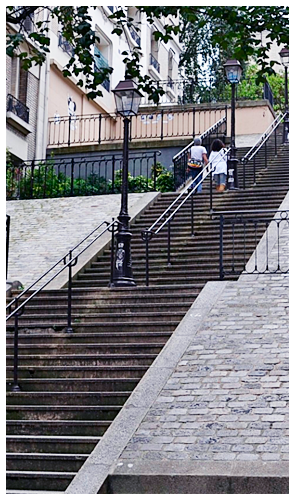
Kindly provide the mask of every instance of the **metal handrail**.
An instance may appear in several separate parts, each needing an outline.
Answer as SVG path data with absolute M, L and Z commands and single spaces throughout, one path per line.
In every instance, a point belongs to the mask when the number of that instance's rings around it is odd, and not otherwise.
M 285 117 L 287 113 L 282 114 L 281 111 L 278 116 L 275 119 L 269 126 L 253 147 L 249 150 L 245 156 L 240 160 L 241 162 L 250 161 L 254 156 L 261 148 L 271 135 L 277 128 L 283 120 Z
M 201 170 L 202 177 L 200 181 L 196 185 L 186 196 L 182 202 L 164 222 L 155 232 L 153 229 L 166 215 L 166 214 L 170 212 L 173 207 L 178 201 L 186 192 L 195 181 L 195 179 L 192 179 L 185 190 L 179 194 L 179 195 L 170 205 L 149 228 L 143 232 L 152 232 L 156 235 L 172 217 L 173 218 L 177 212 L 181 207 L 194 193 L 197 189 L 201 182 L 203 182 L 208 176 L 210 174 L 215 170 L 215 167 L 212 167 L 212 163 L 210 162 Z M 217 164 L 223 160 L 228 154 L 231 148 L 227 148 L 224 153 L 221 157 Z
M 93 240 L 74 257 L 58 271 L 47 281 L 42 285 L 19 306 L 10 313 L 6 318 L 6 321 L 12 317 L 21 309 L 38 293 L 42 290 L 60 274 L 65 269 L 72 263 L 86 250 L 102 235 L 116 224 L 116 220 L 111 223 L 104 221 L 100 224 L 75 246 L 44 273 L 38 278 L 29 286 L 24 290 L 7 305 L 5 309 L 10 309 L 14 303 L 17 303 L 21 297 L 29 291 L 40 281 L 47 275 L 59 264 L 63 261 L 64 263 L 67 257 L 77 248 L 88 239 L 91 235 L 105 224 L 108 226 L 94 238 L 96 239 Z
M 201 133 L 200 138 L 201 140 L 205 138 L 209 135 L 216 129 L 224 123 L 225 123 L 227 119 L 226 114 L 223 118 L 218 121 L 208 129 L 202 134 Z M 189 144 L 173 157 L 173 162 L 180 156 L 189 149 L 193 146 L 194 142 L 195 141 L 191 141 Z

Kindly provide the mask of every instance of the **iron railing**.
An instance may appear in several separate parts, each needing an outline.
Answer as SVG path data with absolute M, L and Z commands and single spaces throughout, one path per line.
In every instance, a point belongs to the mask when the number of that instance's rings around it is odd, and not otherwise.
M 8 215 L 6 215 L 6 278 L 7 280 L 8 272 L 8 268 L 9 252 L 9 248 L 10 230 L 10 216 Z
M 219 218 L 219 239 L 220 243 L 219 248 L 219 273 L 221 281 L 227 276 L 233 276 L 240 275 L 242 272 L 248 274 L 271 274 L 288 273 L 289 269 L 281 266 L 280 227 L 284 224 L 289 224 L 289 210 L 284 210 L 278 211 L 272 219 L 270 213 L 275 212 L 270 210 L 255 210 L 251 211 L 246 211 L 217 213 L 213 215 Z M 276 239 L 277 250 L 276 251 L 276 258 L 270 254 L 270 246 L 269 242 L 270 238 L 270 230 Z M 226 230 L 230 233 L 230 238 L 227 238 L 227 253 L 231 257 L 225 261 L 224 258 L 224 234 Z M 249 249 L 255 247 L 253 257 L 249 259 L 252 253 Z M 264 238 L 263 244 L 259 244 L 262 238 Z
M 23 103 L 15 97 L 8 93 L 7 98 L 7 112 L 11 112 L 23 120 L 27 123 L 29 123 L 29 108 Z
M 209 110 L 199 110 L 194 107 L 179 109 L 166 108 L 164 109 L 158 109 L 152 112 L 142 112 L 131 118 L 129 141 L 153 139 L 162 140 L 178 137 L 183 138 L 190 138 L 200 134 L 210 127 L 224 115 L 224 108 L 216 107 L 211 106 Z M 65 146 L 78 145 L 102 144 L 116 142 L 123 142 L 123 119 L 118 115 L 96 114 L 94 115 L 61 116 L 49 118 L 48 127 L 48 147 L 52 148 Z
M 167 266 L 171 266 L 171 223 L 180 213 L 181 208 L 190 200 L 190 226 L 191 236 L 194 236 L 194 211 L 195 209 L 194 196 L 200 184 L 209 176 L 210 182 L 210 190 L 209 194 L 210 200 L 210 214 L 213 210 L 213 174 L 215 169 L 210 162 L 203 168 L 203 169 L 200 175 L 200 180 L 196 182 L 196 184 L 193 188 L 192 186 L 196 180 L 192 179 L 188 184 L 186 189 L 179 194 L 170 205 L 150 227 L 141 232 L 141 236 L 145 243 L 145 280 L 146 286 L 149 286 L 149 261 L 150 259 L 149 244 L 153 237 L 157 235 L 165 228 L 167 228 Z M 230 148 L 225 150 L 219 161 L 223 161 L 228 155 L 230 151 Z
M 160 72 L 160 65 L 159 63 L 153 54 L 150 54 L 150 65 L 154 67 L 159 74 Z
M 18 381 L 18 345 L 19 323 L 19 317 L 22 315 L 27 304 L 59 275 L 68 269 L 67 298 L 67 320 L 64 328 L 67 333 L 73 333 L 72 318 L 72 268 L 77 264 L 79 256 L 85 251 L 104 234 L 108 231 L 112 233 L 110 283 L 112 283 L 114 255 L 113 256 L 114 240 L 114 235 L 118 228 L 118 222 L 114 220 L 110 223 L 105 221 L 100 224 L 67 253 L 53 265 L 29 286 L 24 290 L 6 306 L 7 314 L 6 321 L 14 318 L 14 378 L 12 390 L 17 391 L 21 390 Z M 104 226 L 107 226 L 103 229 L 100 229 Z M 99 234 L 95 235 L 99 230 Z
M 131 24 L 130 26 L 128 26 L 129 31 L 132 38 L 140 48 L 141 45 L 141 38 L 137 31 L 136 30 Z
M 173 157 L 174 175 L 175 188 L 176 190 L 185 183 L 189 175 L 187 172 L 188 155 L 190 150 L 194 143 L 192 140 L 189 144 Z M 224 117 L 222 118 L 208 129 L 202 134 L 200 136 L 203 146 L 207 147 L 208 155 L 211 146 L 212 138 L 220 137 L 224 141 L 226 136 L 227 126 L 227 109 L 226 107 Z M 195 135 L 195 131 L 193 131 L 193 135 Z
M 286 114 L 279 113 L 278 115 L 255 144 L 240 161 L 242 165 L 243 171 L 243 189 L 247 188 L 246 187 L 246 168 L 248 173 L 252 168 L 252 174 L 247 176 L 250 180 L 250 184 L 256 184 L 257 165 L 256 158 L 257 153 L 263 149 L 263 168 L 266 169 L 268 161 L 268 152 L 269 140 L 274 137 L 274 147 L 275 157 L 277 154 L 277 145 L 278 147 L 277 131 L 279 126 L 283 121 L 286 115 Z
M 122 174 L 122 154 L 110 154 L 110 155 L 82 157 L 52 158 L 45 160 L 28 161 L 16 166 L 7 165 L 7 184 L 6 191 L 8 200 L 17 199 L 52 198 L 72 196 L 89 196 L 93 195 L 117 193 L 121 192 Z M 157 171 L 156 166 L 158 157 L 161 153 L 157 151 L 147 153 L 129 153 L 129 192 L 141 192 L 157 190 Z
M 61 33 L 59 33 L 58 38 L 58 46 L 65 52 L 70 56 L 73 56 L 74 52 L 74 49 L 71 43 L 66 40 Z

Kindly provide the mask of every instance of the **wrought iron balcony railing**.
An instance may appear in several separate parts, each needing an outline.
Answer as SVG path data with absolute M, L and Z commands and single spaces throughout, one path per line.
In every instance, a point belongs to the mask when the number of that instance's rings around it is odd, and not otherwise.
M 151 54 L 150 55 L 150 64 L 155 68 L 158 73 L 160 73 L 160 65 L 156 58 Z
M 138 46 L 141 46 L 141 38 L 138 33 L 132 25 L 130 26 L 129 27 L 129 31 L 131 36 Z
M 73 46 L 63 37 L 61 33 L 59 33 L 58 42 L 58 46 L 65 52 L 70 56 L 74 55 L 73 54 Z
M 29 123 L 29 108 L 23 103 L 15 97 L 8 93 L 7 98 L 7 112 L 11 112 L 23 120 L 27 123 Z

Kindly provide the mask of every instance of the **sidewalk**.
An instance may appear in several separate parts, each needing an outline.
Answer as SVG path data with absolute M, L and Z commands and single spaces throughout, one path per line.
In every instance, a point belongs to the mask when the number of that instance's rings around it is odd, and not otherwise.
M 136 388 L 117 417 L 65 493 L 97 493 L 104 483 L 102 492 L 115 493 L 212 493 L 288 493 L 288 274 L 242 275 L 237 282 L 209 282 L 205 287 L 155 361 Z M 283 253 L 282 264 L 288 263 L 288 224 L 285 223 L 280 235 L 280 248 Z M 274 239 L 269 244 L 270 258 L 277 259 L 277 248 Z M 280 206 L 287 210 L 286 201 Z

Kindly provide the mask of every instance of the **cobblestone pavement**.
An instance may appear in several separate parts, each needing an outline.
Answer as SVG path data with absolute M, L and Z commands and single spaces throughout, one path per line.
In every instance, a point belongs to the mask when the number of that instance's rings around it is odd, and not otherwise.
M 220 298 L 203 323 L 172 374 L 118 460 L 116 473 L 132 463 L 158 460 L 165 461 L 224 461 L 279 462 L 288 460 L 288 274 L 263 275 L 242 275 L 237 282 L 228 282 Z M 288 260 L 288 227 L 286 223 L 280 239 L 281 262 L 286 264 Z M 274 248 L 270 257 L 276 259 L 278 248 Z
M 37 200 L 22 200 L 6 201 L 6 213 L 11 216 L 8 273 L 8 280 L 17 280 L 27 287 L 40 276 L 103 221 L 110 221 L 119 214 L 121 195 L 109 195 Z M 129 216 L 134 216 L 156 193 L 129 193 Z

